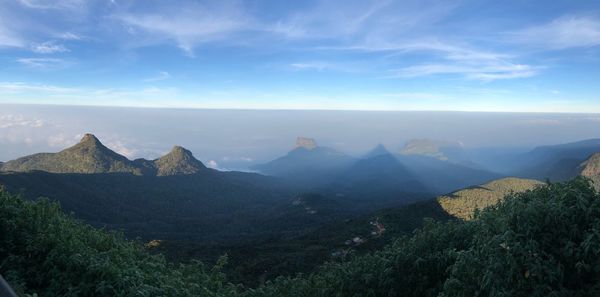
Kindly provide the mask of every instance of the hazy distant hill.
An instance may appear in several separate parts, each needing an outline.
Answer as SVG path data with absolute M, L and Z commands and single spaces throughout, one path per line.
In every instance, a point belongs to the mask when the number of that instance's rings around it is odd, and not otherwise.
M 343 196 L 339 199 L 353 200 L 356 207 L 367 210 L 373 210 L 384 207 L 398 206 L 426 198 L 432 196 L 430 188 L 424 186 L 422 182 L 382 145 L 379 145 L 363 158 L 358 160 L 350 167 L 342 172 L 340 172 L 333 182 L 323 187 L 322 191 L 329 192 L 338 196 Z
M 178 146 L 174 147 L 170 153 L 158 159 L 152 161 L 143 159 L 130 160 L 106 147 L 93 134 L 86 134 L 78 144 L 57 153 L 43 153 L 31 155 L 7 162 L 0 167 L 0 171 L 28 172 L 37 170 L 55 173 L 80 173 L 84 174 L 101 173 L 129 173 L 137 175 L 155 175 L 162 176 L 169 175 L 192 174 L 207 169 L 202 163 L 193 157 L 190 151 Z
M 463 147 L 460 142 L 439 141 L 429 139 L 413 139 L 408 141 L 401 150 L 400 154 L 408 156 L 411 155 L 415 155 L 435 158 L 441 160 L 445 161 L 449 160 L 448 152 L 455 152 Z
M 398 161 L 417 177 L 420 182 L 432 192 L 438 194 L 445 193 L 476 184 L 480 184 L 498 178 L 503 177 L 503 175 L 485 170 L 474 168 L 464 165 L 429 157 L 419 156 L 411 156 L 397 155 Z
M 331 182 L 339 173 L 349 168 L 355 161 L 355 159 L 332 148 L 317 146 L 315 141 L 307 138 L 299 137 L 296 143 L 296 147 L 286 155 L 264 164 L 254 166 L 253 169 L 265 174 L 281 177 L 300 184 L 312 186 L 321 185 Z
M 581 175 L 585 177 L 590 178 L 593 182 L 597 189 L 600 189 L 600 153 L 595 153 L 578 167 Z
M 549 179 L 552 181 L 561 181 L 571 179 L 579 174 L 578 166 L 593 154 L 600 151 L 600 139 L 591 139 L 558 145 L 540 146 L 525 154 L 518 156 L 515 161 L 517 168 L 514 173 L 518 176 L 540 179 Z

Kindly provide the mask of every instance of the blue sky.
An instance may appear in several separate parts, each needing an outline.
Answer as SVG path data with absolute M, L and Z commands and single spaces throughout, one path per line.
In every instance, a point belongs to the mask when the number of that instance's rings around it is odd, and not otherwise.
M 0 103 L 21 103 L 122 106 L 275 109 L 427 110 L 573 112 L 600 112 L 600 1 L 218 1 L 0 0 Z

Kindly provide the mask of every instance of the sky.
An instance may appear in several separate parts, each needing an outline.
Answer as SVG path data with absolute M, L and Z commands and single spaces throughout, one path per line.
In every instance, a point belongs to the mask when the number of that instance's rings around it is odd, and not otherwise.
M 0 0 L 0 103 L 189 108 L 267 109 L 498 111 L 600 113 L 600 1 L 480 1 L 426 1 L 313 0 L 303 1 L 242 1 Z

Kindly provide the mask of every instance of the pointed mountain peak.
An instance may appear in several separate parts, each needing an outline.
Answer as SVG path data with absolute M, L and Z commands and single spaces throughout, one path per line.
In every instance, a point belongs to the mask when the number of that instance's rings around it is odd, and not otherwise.
M 383 155 L 389 155 L 391 154 L 383 144 L 379 144 L 375 147 L 364 156 L 365 159 L 371 158 Z
M 206 168 L 203 163 L 198 160 L 193 156 L 192 152 L 180 146 L 174 146 L 170 152 L 162 157 L 154 161 L 157 169 L 157 174 L 163 176 L 168 175 L 172 175 L 191 174 L 196 173 L 201 170 Z
M 82 144 L 101 144 L 101 143 L 95 135 L 88 133 L 86 133 L 82 138 L 79 143 Z
M 194 158 L 192 153 L 188 150 L 183 147 L 176 145 L 175 144 L 169 153 L 170 154 L 182 156 L 187 156 L 193 158 Z
M 295 148 L 299 148 L 301 147 L 306 149 L 309 150 L 315 149 L 317 146 L 317 144 L 315 140 L 311 138 L 301 137 L 297 137 L 296 144 Z

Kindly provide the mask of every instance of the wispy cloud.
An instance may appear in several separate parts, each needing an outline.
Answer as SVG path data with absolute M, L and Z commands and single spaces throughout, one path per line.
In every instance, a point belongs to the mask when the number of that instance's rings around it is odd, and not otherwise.
M 18 114 L 0 114 L 0 129 L 3 129 L 15 127 L 23 127 L 38 128 L 42 127 L 46 124 L 42 119 L 32 118 L 26 118 L 25 116 Z
M 17 62 L 25 66 L 30 68 L 45 69 L 54 69 L 66 67 L 68 63 L 64 59 L 50 58 L 18 58 Z
M 40 92 L 57 93 L 70 93 L 75 92 L 78 90 L 73 88 L 68 88 L 50 85 L 40 84 L 34 84 L 22 82 L 0 82 L 0 93 L 16 93 L 34 91 Z
M 235 33 L 247 29 L 252 26 L 252 21 L 236 3 L 213 2 L 211 6 L 203 5 L 196 2 L 185 2 L 185 4 L 160 8 L 153 11 L 141 12 L 119 12 L 112 17 L 121 22 L 128 28 L 131 35 L 145 35 L 155 42 L 173 41 L 189 56 L 194 56 L 194 48 L 205 43 L 225 40 Z
M 171 76 L 168 72 L 164 71 L 160 71 L 156 76 L 150 77 L 143 80 L 145 82 L 154 82 L 166 80 L 170 78 L 171 78 Z
M 35 9 L 80 9 L 86 5 L 88 1 L 82 0 L 55 0 L 51 1 L 43 0 L 17 0 L 20 4 L 28 8 Z
M 569 17 L 562 17 L 545 24 L 527 28 L 507 34 L 508 40 L 515 43 L 520 43 L 546 49 L 557 50 L 571 48 L 596 46 L 600 45 L 600 19 L 591 17 L 580 17 L 573 16 Z
M 45 42 L 31 45 L 31 50 L 36 53 L 45 54 L 47 54 L 69 52 L 69 50 L 65 46 L 61 44 L 57 44 L 56 42 L 52 41 L 47 41 Z

